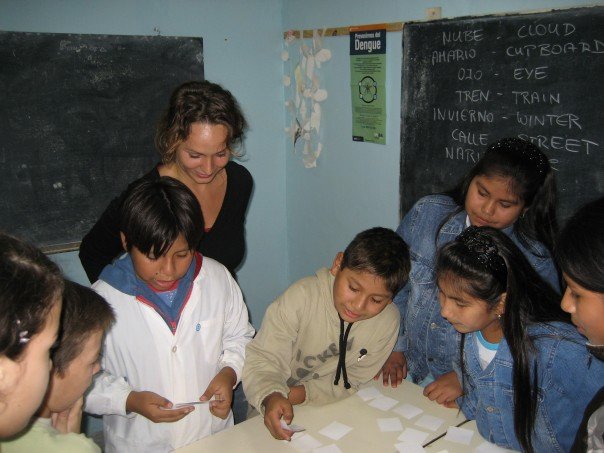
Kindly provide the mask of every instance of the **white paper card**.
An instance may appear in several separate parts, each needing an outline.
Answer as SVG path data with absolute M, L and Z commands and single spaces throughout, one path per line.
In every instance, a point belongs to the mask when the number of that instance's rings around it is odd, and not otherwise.
M 424 415 L 418 419 L 415 423 L 415 425 L 424 428 L 428 429 L 432 431 L 435 431 L 443 424 L 444 420 L 440 418 L 430 415 Z
M 350 432 L 353 428 L 335 421 L 318 432 L 327 437 L 337 441 Z
M 423 445 L 420 444 L 415 444 L 403 442 L 395 444 L 395 448 L 397 452 L 398 453 L 423 453 L 427 451 L 421 446 Z
M 380 431 L 382 432 L 403 431 L 403 426 L 399 418 L 393 417 L 395 418 L 381 418 L 377 420 Z
M 402 434 L 396 439 L 404 443 L 415 444 L 423 444 L 426 439 L 429 435 L 429 434 L 423 431 L 418 430 L 411 428 L 406 428 L 402 433 Z
M 447 431 L 447 435 L 443 438 L 448 441 L 449 441 L 466 445 L 469 445 L 471 441 L 474 432 L 471 430 L 450 426 Z
M 399 406 L 393 410 L 395 412 L 407 419 L 410 419 L 424 412 L 423 411 L 423 410 L 417 407 L 406 403 Z
M 494 444 L 485 441 L 476 448 L 475 451 L 477 453 L 502 453 L 510 451 L 508 450 L 500 447 Z
M 368 388 L 364 388 L 357 391 L 356 395 L 360 397 L 363 401 L 368 401 L 375 398 L 382 396 L 382 395 L 379 391 L 379 390 L 374 387 L 366 387 Z
M 342 451 L 334 444 L 329 444 L 331 445 L 324 446 L 313 450 L 313 453 L 342 453 Z
M 320 441 L 308 434 L 302 433 L 295 433 L 292 437 L 291 442 L 288 442 L 292 447 L 298 451 L 306 452 L 311 451 L 322 446 L 322 444 Z
M 386 396 L 382 396 L 375 399 L 368 403 L 369 406 L 385 411 L 389 410 L 397 404 L 399 404 L 397 400 Z
M 281 419 L 280 422 L 282 428 L 292 431 L 295 433 L 305 431 L 305 428 L 299 425 L 293 424 L 289 425 L 284 421 L 286 420 Z

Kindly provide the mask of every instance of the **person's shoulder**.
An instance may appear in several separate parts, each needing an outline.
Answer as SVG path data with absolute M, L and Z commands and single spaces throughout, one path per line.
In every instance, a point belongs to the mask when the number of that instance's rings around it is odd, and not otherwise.
M 253 179 L 251 174 L 247 168 L 240 164 L 232 160 L 227 163 L 226 169 L 228 175 L 233 177 L 239 184 L 249 185 L 253 184 Z
M 435 210 L 442 210 L 451 211 L 458 208 L 458 206 L 455 202 L 450 196 L 442 194 L 432 194 L 423 197 L 418 200 L 414 205 L 414 209 L 419 209 L 424 210 L 428 209 Z
M 201 265 L 200 270 L 195 279 L 197 281 L 204 278 L 226 282 L 232 280 L 232 276 L 228 269 L 224 265 L 218 261 L 205 255 L 201 255 Z
M 328 269 L 323 268 L 318 270 L 315 274 L 301 278 L 289 286 L 282 295 L 278 299 L 292 306 L 294 305 L 306 307 L 317 306 L 316 302 L 322 300 L 326 303 L 332 303 L 331 297 L 330 284 L 332 285 L 333 281 Z

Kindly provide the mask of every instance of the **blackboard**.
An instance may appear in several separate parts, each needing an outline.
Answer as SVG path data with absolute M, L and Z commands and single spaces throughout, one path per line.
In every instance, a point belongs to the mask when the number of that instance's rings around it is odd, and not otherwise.
M 96 221 L 106 205 L 132 181 L 150 170 L 159 158 L 154 146 L 154 129 L 168 103 L 171 91 L 184 81 L 204 79 L 202 38 L 0 32 L 0 229 L 28 240 L 49 251 L 67 249 L 78 242 Z
M 532 141 L 547 155 L 556 173 L 559 196 L 559 218 L 563 223 L 580 204 L 604 195 L 604 27 L 604 7 L 589 7 L 529 14 L 499 15 L 405 24 L 403 31 L 403 55 L 401 133 L 401 214 L 405 213 L 421 196 L 450 189 L 472 167 L 488 144 L 504 137 L 518 136 Z

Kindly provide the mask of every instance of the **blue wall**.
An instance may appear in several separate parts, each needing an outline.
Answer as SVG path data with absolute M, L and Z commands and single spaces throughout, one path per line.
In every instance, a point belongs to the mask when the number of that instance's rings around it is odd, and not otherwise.
M 0 5 L 0 30 L 13 31 L 148 35 L 154 35 L 156 26 L 163 35 L 194 36 L 204 37 L 205 78 L 222 84 L 233 92 L 247 115 L 251 128 L 246 144 L 247 158 L 243 163 L 254 175 L 255 189 L 248 214 L 247 229 L 248 248 L 247 257 L 238 274 L 254 323 L 258 328 L 266 306 L 288 285 L 287 266 L 285 179 L 285 165 L 281 82 L 282 70 L 280 57 L 282 29 L 281 20 L 282 0 L 52 0 L 1 0 Z M 54 256 L 70 277 L 81 282 L 87 281 L 75 252 Z
M 442 6 L 443 17 L 581 6 L 586 5 L 573 0 L 493 0 L 489 1 L 451 0 L 440 2 L 412 0 L 216 0 L 0 0 L 0 30 L 118 34 L 153 34 L 156 27 L 165 35 L 203 36 L 206 78 L 223 84 L 236 95 L 250 120 L 251 130 L 247 143 L 248 160 L 244 163 L 254 175 L 255 191 L 249 211 L 247 226 L 248 254 L 238 277 L 255 324 L 258 328 L 266 306 L 293 281 L 331 262 L 336 252 L 344 247 L 358 231 L 377 224 L 395 228 L 398 222 L 398 191 L 401 46 L 401 33 L 389 33 L 387 60 L 388 117 L 387 146 L 351 142 L 351 109 L 349 85 L 348 37 L 325 38 L 325 46 L 332 51 L 332 59 L 321 69 L 329 97 L 323 104 L 324 148 L 316 169 L 304 169 L 300 154 L 293 154 L 284 134 L 285 120 L 281 62 L 282 32 L 287 29 L 305 29 L 415 20 L 423 20 L 426 7 Z M 74 252 L 55 256 L 70 276 L 80 281 L 86 280 Z
M 395 228 L 399 221 L 398 211 L 400 115 L 402 32 L 387 33 L 387 111 L 388 115 L 386 145 L 352 142 L 349 41 L 347 36 L 325 38 L 323 46 L 331 50 L 332 59 L 323 65 L 321 71 L 329 97 L 322 104 L 324 133 L 322 153 L 315 169 L 304 169 L 300 154 L 287 153 L 287 195 L 286 199 L 288 231 L 289 277 L 292 281 L 310 273 L 320 266 L 330 263 L 337 251 L 343 249 L 356 233 L 369 227 L 378 225 Z M 284 0 L 283 15 L 284 30 L 318 29 L 343 26 L 424 20 L 426 7 L 442 6 L 442 18 L 459 16 L 585 6 L 584 2 L 569 0 L 493 0 L 489 1 L 451 0 L 438 2 L 421 0 L 382 0 L 370 2 L 363 0 Z

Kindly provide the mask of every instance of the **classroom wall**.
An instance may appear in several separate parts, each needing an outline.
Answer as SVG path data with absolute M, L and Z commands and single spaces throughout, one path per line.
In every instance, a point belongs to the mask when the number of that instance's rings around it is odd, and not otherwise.
M 304 169 L 300 153 L 294 154 L 288 143 L 286 164 L 287 184 L 286 206 L 287 210 L 289 261 L 289 277 L 292 281 L 313 272 L 319 267 L 331 263 L 337 251 L 342 250 L 357 232 L 378 225 L 394 228 L 399 224 L 398 205 L 399 201 L 400 119 L 402 32 L 387 33 L 387 128 L 386 145 L 352 142 L 349 41 L 347 36 L 325 38 L 323 46 L 331 50 L 332 59 L 321 66 L 321 76 L 329 98 L 322 103 L 323 150 L 314 169 Z M 447 17 L 586 6 L 585 2 L 570 0 L 493 0 L 489 1 L 455 0 L 440 1 L 412 0 L 381 0 L 370 2 L 363 0 L 283 0 L 283 26 L 285 30 L 318 29 L 329 27 L 424 20 L 426 8 L 442 6 L 442 18 Z
M 237 97 L 249 121 L 251 128 L 246 144 L 247 158 L 243 163 L 251 172 L 255 181 L 255 188 L 248 214 L 247 227 L 248 255 L 238 275 L 255 327 L 259 326 L 267 304 L 288 284 L 287 265 L 284 134 L 283 136 L 283 93 L 280 87 L 282 73 L 280 56 L 281 48 L 281 0 L 1 0 L 0 5 L 0 30 L 11 31 L 146 35 L 155 35 L 158 28 L 163 35 L 191 36 L 203 36 L 206 78 L 224 85 Z M 81 282 L 87 281 L 75 252 L 52 255 L 71 278 Z
M 348 37 L 325 38 L 325 46 L 332 51 L 332 59 L 322 66 L 322 76 L 330 97 L 323 103 L 323 151 L 314 170 L 304 168 L 300 153 L 294 153 L 285 136 L 284 90 L 282 84 L 283 67 L 280 56 L 283 46 L 282 31 L 289 29 L 307 29 L 424 19 L 426 7 L 442 6 L 443 17 L 583 6 L 587 3 L 573 0 L 493 0 L 489 1 L 453 0 L 438 2 L 419 0 L 288 0 L 52 0 L 1 0 L 0 5 L 0 30 L 14 31 L 154 35 L 156 27 L 164 35 L 203 36 L 206 78 L 223 84 L 236 94 L 252 126 L 247 141 L 247 166 L 254 176 L 255 186 L 247 221 L 248 256 L 238 274 L 255 327 L 259 327 L 266 306 L 293 281 L 331 263 L 335 253 L 343 248 L 358 231 L 376 225 L 395 228 L 399 219 L 398 209 L 400 110 L 401 33 L 388 33 L 387 69 L 388 113 L 387 145 L 352 143 L 348 43 Z M 53 255 L 71 278 L 81 282 L 87 281 L 75 252 Z

